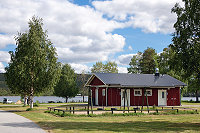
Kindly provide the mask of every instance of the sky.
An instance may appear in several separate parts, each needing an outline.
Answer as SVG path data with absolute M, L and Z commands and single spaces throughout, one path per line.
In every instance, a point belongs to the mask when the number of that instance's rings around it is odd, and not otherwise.
M 16 46 L 14 37 L 20 32 L 22 33 L 28 30 L 28 22 L 34 15 L 42 18 L 44 24 L 43 28 L 48 31 L 48 37 L 56 48 L 59 62 L 70 64 L 77 73 L 81 73 L 82 71 L 89 72 L 92 66 L 98 61 L 105 63 L 108 61 L 115 61 L 118 65 L 118 69 L 120 73 L 127 73 L 127 68 L 132 56 L 139 51 L 143 52 L 148 47 L 154 48 L 158 54 L 166 47 L 171 44 L 172 34 L 174 31 L 173 25 L 176 21 L 176 15 L 170 11 L 176 2 L 182 4 L 180 0 L 0 0 L 0 72 L 5 72 L 4 68 L 9 65 L 10 57 L 7 51 L 15 51 Z

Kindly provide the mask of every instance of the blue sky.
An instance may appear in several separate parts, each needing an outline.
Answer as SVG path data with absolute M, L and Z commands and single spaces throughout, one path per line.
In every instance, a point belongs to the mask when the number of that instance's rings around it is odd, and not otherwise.
M 41 17 L 44 21 L 44 29 L 48 30 L 49 39 L 52 41 L 57 50 L 58 56 L 58 60 L 64 63 L 70 63 L 77 73 L 84 71 L 88 72 L 93 64 L 98 61 L 115 61 L 118 65 L 119 72 L 127 72 L 126 69 L 133 55 L 139 51 L 143 52 L 148 47 L 152 47 L 159 53 L 171 43 L 172 36 L 170 35 L 174 32 L 173 25 L 176 20 L 176 15 L 171 13 L 171 9 L 177 1 L 179 4 L 182 0 L 168 0 L 164 1 L 156 0 L 144 0 L 140 1 L 136 0 L 130 0 L 126 1 L 118 0 L 50 0 L 14 0 L 5 0 L 7 1 L 0 0 L 0 8 L 1 12 L 0 17 L 0 72 L 5 72 L 4 67 L 8 64 L 10 57 L 7 51 L 13 51 L 16 47 L 14 37 L 19 32 L 23 32 L 28 30 L 28 20 L 34 15 Z

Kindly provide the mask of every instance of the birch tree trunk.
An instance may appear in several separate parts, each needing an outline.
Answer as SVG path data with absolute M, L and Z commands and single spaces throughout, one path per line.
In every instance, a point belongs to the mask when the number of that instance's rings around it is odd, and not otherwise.
M 33 108 L 33 90 L 34 90 L 32 86 L 31 88 L 30 101 L 30 108 Z

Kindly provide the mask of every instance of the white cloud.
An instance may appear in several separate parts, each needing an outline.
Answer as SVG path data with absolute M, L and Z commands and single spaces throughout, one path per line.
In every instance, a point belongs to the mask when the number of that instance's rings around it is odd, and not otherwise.
M 10 56 L 8 52 L 6 51 L 0 51 L 0 62 L 3 62 L 8 63 L 10 60 Z
M 88 6 L 79 6 L 72 3 L 66 0 L 27 0 L 7 0 L 5 1 L 1 1 L 0 11 L 1 9 L 0 18 L 0 33 L 4 33 L 6 35 L 1 35 L 0 38 L 4 38 L 0 44 L 0 48 L 10 43 L 15 43 L 9 36 L 16 35 L 17 31 L 22 32 L 28 29 L 28 20 L 34 15 L 38 16 L 43 18 L 44 22 L 44 28 L 48 29 L 48 33 L 49 37 L 58 51 L 59 59 L 64 62 L 71 63 L 84 63 L 100 61 L 104 61 L 108 59 L 109 55 L 114 54 L 117 52 L 122 51 L 125 44 L 125 38 L 120 35 L 111 33 L 114 29 L 119 28 L 123 28 L 126 24 L 103 18 L 103 14 Z
M 137 54 L 126 54 L 118 56 L 117 61 L 116 62 L 120 65 L 125 65 L 123 66 L 128 65 L 129 65 L 130 62 L 133 56 Z
M 90 71 L 89 67 L 86 65 L 80 64 L 70 63 L 71 67 L 75 70 L 75 72 L 79 74 L 84 71 L 85 73 L 86 71 L 86 73 Z
M 181 3 L 181 0 L 149 0 L 126 0 L 128 1 L 122 0 L 112 0 L 110 1 L 95 1 L 92 3 L 97 10 L 102 12 L 109 17 L 120 21 L 125 21 L 127 25 L 128 26 L 132 25 L 135 28 L 141 28 L 143 31 L 157 33 L 155 32 L 167 33 L 171 33 L 173 30 L 173 25 L 176 20 L 176 18 L 175 14 L 172 14 L 171 11 L 172 7 L 177 3 Z
M 146 32 L 155 32 L 169 33 L 173 30 L 172 25 L 175 20 L 175 15 L 171 14 L 170 11 L 174 4 L 180 0 L 163 1 L 157 0 L 153 0 L 149 1 L 145 0 L 129 0 L 93 1 L 94 8 L 87 6 L 79 6 L 74 4 L 67 0 L 33 0 L 1 0 L 0 13 L 0 49 L 5 48 L 9 44 L 15 44 L 14 35 L 17 35 L 17 32 L 25 32 L 28 28 L 28 20 L 34 15 L 42 17 L 44 21 L 44 28 L 48 30 L 49 40 L 50 38 L 57 50 L 59 60 L 64 63 L 70 63 L 75 70 L 79 72 L 83 69 L 90 69 L 84 64 L 99 61 L 107 61 L 110 57 L 123 50 L 125 43 L 125 38 L 120 35 L 111 33 L 113 30 L 126 27 L 140 28 Z M 117 64 L 123 66 L 128 65 L 133 54 L 119 56 L 116 60 Z M 8 62 L 10 57 L 7 53 L 0 51 L 0 62 Z M 119 67 L 120 71 L 126 72 L 124 67 Z M 127 49 L 131 50 L 133 49 L 130 45 Z M 111 18 L 102 17 L 106 15 Z
M 14 44 L 15 43 L 14 40 L 14 36 L 13 35 L 9 35 L 5 34 L 4 36 L 4 34 L 0 34 L 0 48 L 4 48 L 6 45 L 10 44 Z
M 131 52 L 133 50 L 132 46 L 128 46 L 128 48 Z
M 118 72 L 121 73 L 128 73 L 127 68 L 125 67 L 118 67 Z
M 0 73 L 5 73 L 5 68 L 2 62 L 0 62 Z

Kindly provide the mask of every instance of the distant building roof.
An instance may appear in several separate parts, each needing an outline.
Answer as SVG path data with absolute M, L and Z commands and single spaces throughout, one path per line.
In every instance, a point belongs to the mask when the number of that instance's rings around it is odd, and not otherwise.
M 91 77 L 86 84 L 86 86 L 89 85 L 92 79 L 92 77 L 96 77 L 95 76 L 100 80 L 106 85 L 118 85 L 122 87 L 173 87 L 182 86 L 186 86 L 186 84 L 168 75 L 164 75 L 156 76 L 153 74 L 138 74 L 120 73 L 94 73 Z

